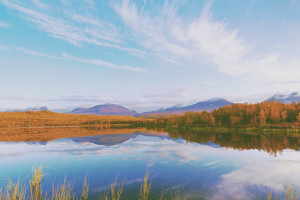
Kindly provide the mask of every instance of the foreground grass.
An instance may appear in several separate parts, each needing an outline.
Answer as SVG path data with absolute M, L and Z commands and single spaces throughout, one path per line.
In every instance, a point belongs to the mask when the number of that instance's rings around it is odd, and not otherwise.
M 11 180 L 4 190 L 0 189 L 0 200 L 72 200 L 77 199 L 84 200 L 88 200 L 89 196 L 89 185 L 86 176 L 84 180 L 82 192 L 80 198 L 75 195 L 73 191 L 73 184 L 64 180 L 63 184 L 59 185 L 53 186 L 51 197 L 46 193 L 42 193 L 42 183 L 45 177 L 42 171 L 42 167 L 33 170 L 30 182 L 30 195 L 26 193 L 26 187 L 20 184 L 20 182 L 14 183 Z M 125 178 L 122 183 L 118 183 L 117 177 L 114 182 L 110 184 L 110 188 L 102 193 L 99 194 L 98 199 L 101 200 L 120 200 L 124 189 Z M 149 174 L 147 171 L 141 185 L 138 200 L 146 200 L 150 199 L 149 197 L 151 186 L 151 182 L 149 179 Z M 184 193 L 186 192 L 176 191 L 171 191 L 167 197 L 166 192 L 162 190 L 160 197 L 154 199 L 162 200 L 166 199 L 179 200 L 188 200 L 188 196 Z M 300 195 L 299 193 L 295 192 L 291 186 L 286 186 L 284 190 L 284 195 L 283 200 L 298 200 Z M 265 200 L 279 200 L 278 195 L 271 192 L 268 192 L 267 199 Z M 243 198 L 238 197 L 234 197 L 233 200 L 242 200 Z M 260 196 L 258 199 L 261 200 Z

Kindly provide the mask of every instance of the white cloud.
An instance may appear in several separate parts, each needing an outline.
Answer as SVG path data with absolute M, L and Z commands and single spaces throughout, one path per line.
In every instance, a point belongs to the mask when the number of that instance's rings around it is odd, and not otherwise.
M 188 22 L 184 19 L 177 16 L 176 13 L 176 9 L 168 8 L 168 4 L 165 5 L 160 16 L 150 16 L 150 14 L 136 8 L 135 4 L 130 4 L 128 0 L 124 0 L 121 5 L 116 5 L 115 8 L 118 13 L 122 18 L 124 22 L 132 31 L 132 33 L 142 46 L 152 51 L 158 56 L 163 55 L 168 60 L 175 60 L 177 61 L 183 58 L 186 60 L 195 60 L 198 62 L 202 60 L 210 61 L 218 65 L 220 71 L 236 75 L 241 71 L 240 66 L 237 65 L 238 59 L 244 55 L 249 50 L 248 46 L 243 45 L 243 41 L 237 37 L 237 31 L 232 31 L 228 29 L 225 23 L 213 21 L 212 17 L 209 12 L 210 3 L 205 6 L 200 17 Z M 228 65 L 235 66 L 234 70 L 228 71 Z
M 35 10 L 27 8 L 11 2 L 7 0 L 2 0 L 2 3 L 8 7 L 17 10 L 23 14 L 25 19 L 32 22 L 42 31 L 46 32 L 51 36 L 58 39 L 64 40 L 70 43 L 79 47 L 84 43 L 91 44 L 104 47 L 120 49 L 121 50 L 126 51 L 136 56 L 145 57 L 145 52 L 139 49 L 136 49 L 125 46 L 120 45 L 120 35 L 119 31 L 117 27 L 113 25 L 96 18 L 96 17 L 85 16 L 78 14 L 70 14 L 68 10 L 64 11 L 65 15 L 62 17 L 55 17 L 49 14 L 45 14 Z M 34 0 L 35 3 L 40 3 L 40 1 Z
M 53 59 L 59 59 L 61 58 L 52 55 L 41 52 L 36 52 L 38 51 L 31 50 L 24 48 L 20 47 L 16 47 L 16 51 L 17 50 L 24 53 L 31 55 L 42 57 Z
M 247 189 L 252 187 L 250 186 L 262 187 L 262 191 L 267 189 L 271 190 L 275 193 L 283 192 L 283 185 L 292 185 L 296 189 L 300 188 L 299 180 L 300 176 L 299 170 L 300 164 L 300 157 L 298 156 L 299 152 L 290 150 L 283 150 L 283 156 L 276 157 L 264 155 L 256 151 L 251 150 L 251 155 L 249 154 L 242 165 L 242 167 L 231 172 L 226 174 L 222 175 L 222 180 L 217 187 L 216 195 L 211 199 L 221 199 L 227 196 L 238 196 L 241 198 L 249 199 L 253 199 L 250 191 Z
M 32 2 L 40 8 L 45 9 L 43 8 L 47 8 L 49 7 L 45 4 L 40 1 L 42 0 L 32 0 Z
M 71 55 L 66 53 L 62 53 L 62 56 L 56 56 L 49 54 L 28 49 L 20 47 L 15 47 L 16 50 L 26 54 L 52 59 L 57 60 L 66 60 L 89 64 L 94 65 L 111 68 L 116 69 L 126 70 L 130 71 L 139 72 L 147 72 L 147 70 L 141 68 L 129 66 L 130 65 L 120 65 L 98 59 L 88 59 L 75 57 Z M 0 49 L 9 50 L 9 48 L 5 46 L 0 46 Z
M 272 52 L 267 52 L 264 54 L 257 53 L 255 46 L 247 43 L 246 39 L 241 37 L 238 29 L 229 28 L 228 22 L 220 21 L 215 20 L 210 10 L 213 1 L 209 1 L 199 13 L 198 17 L 190 19 L 178 14 L 178 4 L 172 3 L 173 4 L 165 3 L 160 12 L 152 13 L 144 8 L 146 4 L 139 8 L 128 0 L 124 0 L 119 4 L 115 4 L 114 8 L 124 22 L 125 28 L 121 28 L 119 25 L 110 23 L 105 20 L 101 19 L 90 10 L 86 12 L 79 12 L 64 10 L 63 16 L 54 16 L 50 14 L 46 14 L 19 5 L 6 0 L 1 0 L 5 5 L 11 8 L 15 9 L 24 14 L 25 19 L 31 21 L 41 30 L 46 32 L 51 36 L 66 41 L 77 46 L 81 46 L 86 43 L 113 49 L 117 49 L 128 52 L 133 55 L 146 59 L 157 59 L 167 63 L 184 66 L 185 62 L 194 67 L 199 65 L 209 67 L 213 66 L 218 71 L 235 77 L 239 77 L 249 84 L 251 84 L 255 81 L 257 85 L 266 84 L 277 84 L 280 89 L 283 90 L 290 87 L 297 88 L 300 84 L 290 84 L 300 79 L 300 62 L 299 58 L 289 58 L 280 54 L 279 48 L 274 48 Z M 95 1 L 87 1 L 86 4 L 95 9 Z M 136 44 L 135 48 L 130 47 L 126 42 L 131 41 Z M 98 64 L 102 62 L 94 60 L 89 62 Z M 32 0 L 37 4 L 42 3 L 38 0 Z M 129 67 L 124 67 L 130 70 L 136 70 Z M 115 64 L 109 66 L 115 68 Z
M 0 22 L 0 27 L 4 28 L 8 28 L 9 26 L 9 24 L 5 22 L 1 21 Z
M 4 45 L 1 45 L 0 43 L 0 49 L 3 50 L 9 51 L 10 49 L 10 48 Z
M 119 65 L 112 63 L 108 62 L 98 59 L 87 59 L 75 57 L 66 53 L 62 53 L 63 58 L 74 61 L 79 62 L 86 63 L 94 65 L 102 66 L 111 68 L 116 69 L 120 69 L 132 71 L 139 72 L 146 72 L 147 70 L 141 68 L 129 66 L 127 65 Z
M 140 45 L 149 50 L 158 57 L 168 60 L 181 61 L 179 62 L 189 61 L 197 65 L 205 61 L 212 64 L 218 71 L 233 76 L 240 77 L 249 82 L 258 81 L 260 85 L 267 82 L 276 83 L 282 83 L 286 81 L 296 81 L 300 79 L 300 62 L 299 58 L 288 58 L 279 53 L 279 50 L 275 49 L 271 52 L 267 52 L 263 54 L 256 53 L 255 45 L 247 44 L 246 40 L 239 35 L 239 31 L 230 29 L 226 22 L 214 20 L 210 8 L 212 1 L 205 5 L 199 17 L 191 20 L 187 20 L 177 14 L 177 7 L 174 8 L 166 3 L 159 14 L 154 16 L 142 9 L 138 9 L 135 4 L 131 3 L 127 0 L 123 0 L 121 4 L 115 4 L 115 11 L 120 15 L 124 23 L 131 31 L 133 35 Z

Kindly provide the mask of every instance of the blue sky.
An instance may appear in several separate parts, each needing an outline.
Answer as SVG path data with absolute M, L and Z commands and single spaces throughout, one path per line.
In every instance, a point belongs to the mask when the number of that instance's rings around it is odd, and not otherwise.
M 166 1 L 130 1 L 126 0 L 112 1 L 80 0 L 76 1 L 66 0 L 45 1 L 41 0 L 0 0 L 0 109 L 15 108 L 24 108 L 34 106 L 48 106 L 51 110 L 70 109 L 80 105 L 92 105 L 106 103 L 118 103 L 141 112 L 180 104 L 189 104 L 215 97 L 222 97 L 234 102 L 258 101 L 278 92 L 287 93 L 300 90 L 300 2 L 296 0 L 242 0 L 202 1 L 198 0 Z

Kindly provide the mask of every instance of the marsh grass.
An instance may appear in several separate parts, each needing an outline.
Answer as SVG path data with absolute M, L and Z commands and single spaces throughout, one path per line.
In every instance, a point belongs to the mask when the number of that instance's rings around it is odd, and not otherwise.
M 51 200 L 68 200 L 75 199 L 75 198 L 72 193 L 73 189 L 73 184 L 71 183 L 67 183 L 65 177 L 64 182 L 62 185 L 55 187 L 53 184 L 52 197 L 51 195 Z
M 298 200 L 299 198 L 299 193 L 294 191 L 293 187 L 290 185 L 286 185 L 284 188 L 284 193 L 283 200 Z M 279 200 L 278 195 L 279 194 L 275 194 L 273 198 L 273 193 L 272 191 L 268 191 L 267 198 L 267 200 Z M 258 199 L 260 200 L 260 198 Z
M 121 196 L 123 192 L 123 188 L 125 183 L 125 178 L 122 183 L 123 184 L 118 184 L 118 180 L 117 177 L 116 177 L 114 182 L 110 184 L 110 189 L 105 192 L 99 196 L 99 200 L 120 200 Z
M 172 191 L 171 193 L 171 199 L 174 200 L 180 200 L 181 198 L 181 196 L 179 190 L 176 192 L 174 192 L 174 195 Z
M 1 188 L 0 191 L 0 200 L 25 200 L 25 197 L 26 191 L 22 185 L 21 187 L 19 180 L 15 185 L 10 179 L 9 183 L 4 192 L 3 193 Z
M 290 185 L 286 185 L 285 188 L 284 200 L 298 200 L 300 196 L 300 195 L 299 193 L 294 191 L 293 187 Z
M 0 200 L 66 200 L 77 200 L 78 198 L 73 192 L 73 185 L 71 182 L 67 182 L 65 177 L 63 184 L 59 185 L 53 185 L 52 193 L 50 198 L 48 198 L 46 193 L 43 195 L 42 188 L 42 184 L 45 176 L 43 173 L 42 169 L 44 168 L 40 167 L 32 170 L 32 176 L 30 180 L 30 195 L 27 196 L 25 187 L 21 185 L 19 180 L 14 184 L 10 179 L 8 185 L 4 189 L 0 187 Z M 99 196 L 98 200 L 120 200 L 122 195 L 125 182 L 125 178 L 122 182 L 118 182 L 117 176 L 112 184 L 110 184 L 110 188 Z M 165 199 L 172 200 L 187 200 L 188 197 L 183 189 L 183 192 L 179 190 L 167 192 L 163 190 L 161 196 L 154 199 L 165 200 Z M 139 192 L 139 200 L 148 200 L 151 186 L 151 180 L 149 180 L 149 174 L 147 171 L 142 182 Z M 283 200 L 299 200 L 300 194 L 294 191 L 294 189 L 291 185 L 287 185 L 284 187 Z M 89 184 L 86 176 L 83 182 L 82 192 L 79 200 L 88 200 L 89 190 Z M 278 194 L 274 194 L 272 191 L 268 191 L 266 196 L 266 200 L 279 200 Z M 245 198 L 236 197 L 235 195 L 234 200 L 241 200 Z M 261 200 L 260 196 L 257 200 Z
M 87 176 L 85 176 L 85 179 L 84 179 L 82 192 L 80 200 L 88 200 L 89 185 L 89 183 L 87 181 Z
M 188 198 L 184 190 L 183 191 L 182 193 L 181 190 L 178 190 L 174 192 L 172 191 L 167 195 L 166 196 L 167 192 L 166 191 L 162 191 L 162 193 L 159 199 L 160 200 L 164 200 L 168 199 L 175 200 L 188 200 Z
M 40 167 L 36 169 L 34 168 L 32 171 L 32 176 L 30 182 L 30 200 L 41 200 L 42 198 L 42 183 L 44 179 L 44 174 L 42 172 L 43 168 L 40 165 Z
M 148 181 L 149 177 L 149 172 L 147 171 L 144 178 L 143 182 L 140 189 L 139 196 L 139 200 L 148 200 L 150 190 L 151 186 L 151 181 Z

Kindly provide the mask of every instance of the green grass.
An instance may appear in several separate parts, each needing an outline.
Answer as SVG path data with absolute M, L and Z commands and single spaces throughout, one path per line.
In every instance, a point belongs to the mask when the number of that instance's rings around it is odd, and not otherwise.
M 52 194 L 48 198 L 48 194 L 42 192 L 42 183 L 44 179 L 45 175 L 43 174 L 42 167 L 32 170 L 32 176 L 30 180 L 30 195 L 26 193 L 26 187 L 20 184 L 19 180 L 15 183 L 10 181 L 5 189 L 0 188 L 0 200 L 72 200 L 78 200 L 76 199 L 84 200 L 88 200 L 89 194 L 89 184 L 86 176 L 83 183 L 81 196 L 79 198 L 74 194 L 73 189 L 73 185 L 71 182 L 67 182 L 65 177 L 63 184 L 59 185 L 53 185 Z M 113 183 L 110 184 L 110 188 L 98 196 L 98 200 L 118 200 L 122 199 L 123 189 L 124 189 L 125 179 L 120 183 L 118 183 L 117 176 Z M 146 200 L 150 199 L 151 187 L 151 180 L 149 180 L 149 174 L 147 171 L 141 185 L 138 200 Z M 164 200 L 170 199 L 173 200 L 188 200 L 188 196 L 183 189 L 183 192 L 179 190 L 175 191 L 170 191 L 166 196 L 167 192 L 163 191 L 159 197 L 153 199 Z M 284 193 L 283 200 L 299 200 L 300 194 L 297 192 L 295 192 L 293 187 L 289 185 L 284 187 Z M 278 194 L 273 194 L 272 190 L 267 193 L 266 200 L 279 200 Z M 241 200 L 245 198 L 235 197 L 234 196 L 233 200 Z M 257 200 L 265 200 L 258 197 Z M 123 199 L 127 199 L 125 196 Z

